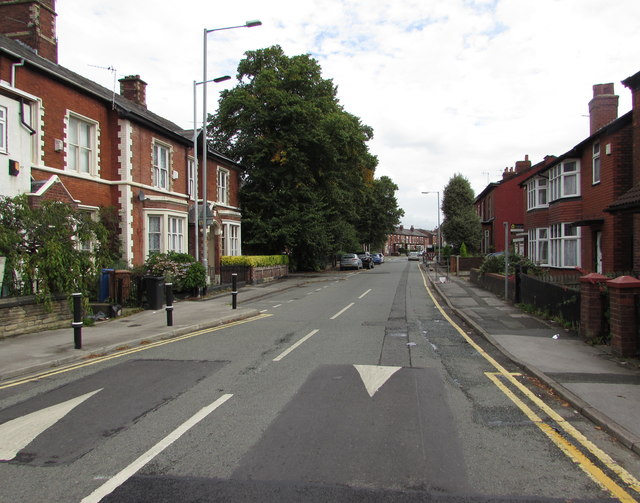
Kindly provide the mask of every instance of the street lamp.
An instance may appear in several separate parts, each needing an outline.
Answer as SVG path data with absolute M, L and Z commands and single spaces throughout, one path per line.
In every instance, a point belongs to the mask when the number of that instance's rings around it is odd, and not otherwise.
M 197 134 L 198 132 L 197 121 L 196 90 L 198 85 L 206 84 L 203 82 L 198 82 L 194 81 L 193 84 L 193 138 L 194 160 L 194 189 L 193 187 L 195 203 L 195 260 L 199 263 L 199 221 L 200 223 L 198 207 L 198 167 L 197 144 Z M 207 83 L 212 82 L 217 83 L 230 80 L 231 76 L 223 76 L 206 81 Z M 203 218 L 206 218 L 206 213 Z
M 439 195 L 439 191 L 425 191 L 427 192 L 422 192 L 422 194 L 431 194 L 436 193 L 437 195 L 437 226 L 438 224 L 437 231 L 437 235 L 438 255 L 438 264 L 440 261 L 441 245 L 440 232 L 441 234 L 440 225 L 440 210 Z
M 233 26 L 221 28 L 207 29 L 205 28 L 203 34 L 203 77 L 202 81 L 203 87 L 203 115 L 202 124 L 203 124 L 202 147 L 203 192 L 203 258 L 202 262 L 205 268 L 207 280 L 209 282 L 208 259 L 208 252 L 206 216 L 206 209 L 208 208 L 207 195 L 207 106 L 207 85 L 208 80 L 207 75 L 207 35 L 213 32 L 241 28 L 249 28 L 259 26 L 263 23 L 258 20 L 247 21 L 244 25 Z

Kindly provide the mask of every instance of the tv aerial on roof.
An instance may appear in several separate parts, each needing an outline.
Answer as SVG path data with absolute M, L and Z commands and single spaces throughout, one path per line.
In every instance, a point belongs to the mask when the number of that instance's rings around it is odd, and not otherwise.
M 107 67 L 103 66 L 89 64 L 88 66 L 95 68 L 106 70 L 112 72 L 113 79 L 112 94 L 112 108 L 115 109 L 115 102 L 116 86 L 116 82 L 117 70 L 111 65 Z

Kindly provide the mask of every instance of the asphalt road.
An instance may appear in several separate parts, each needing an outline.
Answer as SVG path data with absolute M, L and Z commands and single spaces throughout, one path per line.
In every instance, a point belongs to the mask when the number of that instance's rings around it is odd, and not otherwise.
M 0 460 L 0 501 L 55 502 L 371 501 L 633 501 L 640 497 L 636 492 L 625 499 L 588 468 L 595 460 L 579 458 L 565 443 L 546 414 L 522 403 L 535 394 L 613 457 L 614 465 L 597 468 L 605 474 L 620 465 L 638 478 L 640 463 L 637 457 L 611 440 L 496 352 L 435 304 L 417 264 L 396 258 L 372 270 L 325 275 L 323 280 L 253 302 L 264 313 L 260 318 L 217 329 L 181 341 L 98 362 L 84 368 L 0 391 Z

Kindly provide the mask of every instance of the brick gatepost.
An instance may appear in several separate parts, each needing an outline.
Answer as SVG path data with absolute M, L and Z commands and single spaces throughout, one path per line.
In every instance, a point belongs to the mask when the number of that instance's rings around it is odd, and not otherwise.
M 635 356 L 639 349 L 638 340 L 638 317 L 637 298 L 640 294 L 640 280 L 629 276 L 622 276 L 612 280 L 607 281 L 610 297 L 610 311 L 611 345 L 613 351 L 616 355 L 624 357 L 630 357 Z
M 579 335 L 588 342 L 597 340 L 603 337 L 606 329 L 605 316 L 606 307 L 602 292 L 604 284 L 610 279 L 598 273 L 591 273 L 580 278 L 580 324 Z

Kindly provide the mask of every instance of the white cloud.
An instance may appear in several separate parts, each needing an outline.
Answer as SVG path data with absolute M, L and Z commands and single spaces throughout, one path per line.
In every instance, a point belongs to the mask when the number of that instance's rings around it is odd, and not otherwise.
M 137 73 L 148 83 L 147 96 L 149 109 L 187 128 L 192 126 L 193 109 L 192 82 L 202 80 L 202 30 L 243 24 L 246 20 L 261 19 L 263 27 L 213 32 L 208 37 L 208 76 L 233 75 L 245 51 L 280 44 L 288 55 L 308 53 L 318 59 L 325 77 L 333 80 L 344 108 L 375 129 L 375 137 L 369 148 L 380 160 L 377 175 L 389 175 L 399 187 L 398 200 L 406 213 L 403 224 L 433 229 L 436 222 L 436 197 L 419 193 L 426 190 L 442 191 L 451 176 L 459 172 L 468 178 L 477 194 L 488 182 L 499 180 L 502 170 L 528 155 L 534 164 L 548 154 L 562 154 L 588 135 L 588 106 L 592 84 L 614 82 L 620 98 L 620 115 L 630 109 L 630 93 L 619 81 L 637 72 L 638 50 L 637 20 L 640 16 L 640 3 L 636 0 L 605 2 L 598 0 L 448 0 L 444 2 L 417 0 L 275 0 L 271 2 L 243 0 L 222 4 L 197 0 L 183 0 L 171 16 L 153 0 L 58 0 L 59 63 L 111 89 L 113 85 L 111 72 L 90 65 L 117 68 L 118 77 Z M 215 92 L 221 87 L 211 86 L 209 102 L 211 112 L 216 106 Z

